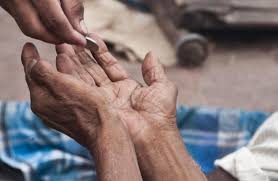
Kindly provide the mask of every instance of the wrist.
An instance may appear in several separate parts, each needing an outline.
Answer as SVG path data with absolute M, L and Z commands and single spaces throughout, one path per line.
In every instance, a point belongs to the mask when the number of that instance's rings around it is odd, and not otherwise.
M 98 154 L 95 152 L 99 152 L 99 150 L 107 150 L 113 147 L 113 149 L 120 149 L 120 145 L 116 143 L 120 142 L 123 144 L 127 142 L 130 139 L 126 129 L 124 125 L 119 121 L 116 121 L 116 123 L 110 124 L 109 123 L 101 125 L 98 129 L 96 129 L 95 137 L 91 139 L 89 139 L 88 143 L 88 147 L 87 147 L 90 151 L 92 155 Z
M 111 109 L 99 107 L 98 109 L 98 113 L 97 117 L 99 124 L 97 125 L 92 125 L 91 131 L 88 131 L 87 136 L 86 147 L 91 151 L 97 149 L 94 147 L 99 147 L 101 143 L 103 143 L 112 140 L 113 137 L 117 138 L 117 136 L 123 134 L 127 131 L 121 120 L 116 115 L 113 109 Z
M 147 126 L 137 135 L 133 139 L 134 144 L 135 146 L 146 145 L 151 145 L 155 142 L 157 144 L 162 144 L 166 141 L 181 140 L 181 139 L 178 128 L 177 129 L 176 124 L 167 124 L 169 125 L 161 126 Z M 164 122 L 168 122 L 170 121 L 166 121 Z

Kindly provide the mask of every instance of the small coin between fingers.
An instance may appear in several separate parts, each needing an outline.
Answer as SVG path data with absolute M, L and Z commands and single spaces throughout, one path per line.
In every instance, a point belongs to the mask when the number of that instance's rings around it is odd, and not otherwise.
M 87 42 L 86 49 L 88 49 L 94 52 L 97 52 L 99 49 L 99 47 L 96 41 L 89 37 L 85 37 Z

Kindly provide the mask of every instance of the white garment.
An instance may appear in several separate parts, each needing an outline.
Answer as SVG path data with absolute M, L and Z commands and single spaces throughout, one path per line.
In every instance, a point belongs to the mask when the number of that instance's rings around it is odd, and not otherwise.
M 245 147 L 215 162 L 216 166 L 220 167 L 232 175 L 240 181 L 278 181 L 278 113 L 275 113 L 261 126 L 254 136 L 249 144 Z

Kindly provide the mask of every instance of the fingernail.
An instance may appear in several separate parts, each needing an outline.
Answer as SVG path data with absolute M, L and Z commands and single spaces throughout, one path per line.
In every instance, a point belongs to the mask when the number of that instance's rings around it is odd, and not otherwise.
M 27 66 L 27 72 L 29 75 L 32 69 L 35 65 L 37 62 L 36 58 L 35 60 L 34 58 Z
M 87 35 L 88 33 L 88 29 L 86 25 L 84 20 L 81 20 L 80 23 L 81 28 L 84 34 Z

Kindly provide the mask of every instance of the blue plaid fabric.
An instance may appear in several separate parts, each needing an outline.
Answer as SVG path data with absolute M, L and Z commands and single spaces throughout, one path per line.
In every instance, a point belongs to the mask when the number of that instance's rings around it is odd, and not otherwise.
M 34 115 L 30 109 L 30 104 L 27 102 L 0 102 L 0 161 L 8 165 L 13 168 L 19 169 L 23 173 L 25 180 L 30 181 L 37 180 L 54 181 L 65 180 L 70 181 L 81 180 L 88 181 L 96 180 L 96 173 L 88 151 L 73 140 L 66 136 L 58 132 L 48 128 Z M 231 110 L 216 108 L 190 108 L 182 106 L 177 108 L 177 123 L 186 146 L 189 152 L 205 173 L 211 172 L 214 168 L 213 164 L 215 160 L 228 154 L 247 144 L 250 139 L 258 128 L 266 119 L 271 114 L 259 112 L 246 112 L 239 110 Z

